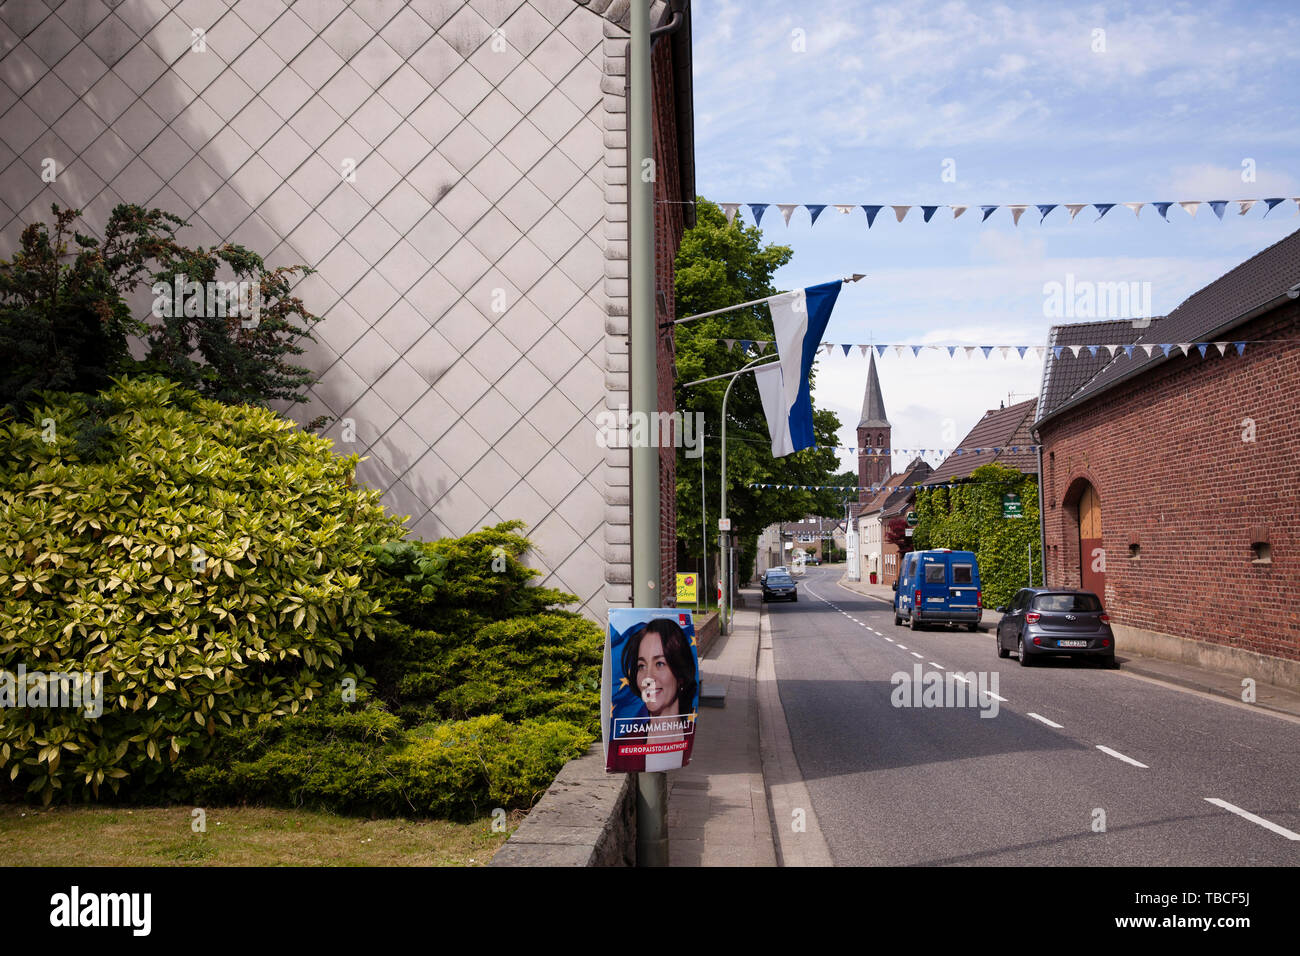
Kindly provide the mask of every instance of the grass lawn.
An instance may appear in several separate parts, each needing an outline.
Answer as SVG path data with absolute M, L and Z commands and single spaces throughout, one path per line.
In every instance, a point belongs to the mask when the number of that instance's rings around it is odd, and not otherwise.
M 152 808 L 58 807 L 47 809 L 28 805 L 0 804 L 0 866 L 263 866 L 286 865 L 329 866 L 485 866 L 523 819 L 521 812 L 505 818 L 506 832 L 493 833 L 490 815 L 466 824 L 432 820 L 379 819 L 371 820 L 309 811 L 248 807 L 206 807 L 206 833 L 192 832 L 191 807 Z

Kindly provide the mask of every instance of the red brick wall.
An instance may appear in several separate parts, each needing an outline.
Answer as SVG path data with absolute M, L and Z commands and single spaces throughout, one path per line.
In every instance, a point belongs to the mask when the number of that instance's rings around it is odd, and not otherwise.
M 1244 354 L 1180 356 L 1043 427 L 1048 582 L 1054 586 L 1079 587 L 1077 510 L 1063 503 L 1073 481 L 1082 476 L 1091 482 L 1100 496 L 1107 608 L 1117 623 L 1300 661 L 1300 503 L 1300 346 L 1294 343 L 1248 345 Z M 1300 301 L 1282 307 L 1230 334 L 1235 340 L 1300 338 Z M 1271 547 L 1271 565 L 1252 564 L 1251 532 L 1265 525 Z M 1255 442 L 1242 441 L 1246 418 L 1255 421 Z M 1140 543 L 1140 559 L 1129 558 L 1129 541 Z
M 655 277 L 657 321 L 662 323 L 675 317 L 674 265 L 684 229 L 684 207 L 676 201 L 686 198 L 681 195 L 671 41 L 666 37 L 655 43 L 652 53 L 653 142 L 655 166 Z M 660 523 L 661 592 L 666 606 L 675 606 L 675 582 L 677 549 L 675 479 L 676 451 L 670 436 L 660 447 Z M 670 412 L 675 409 L 674 386 L 675 372 L 672 327 L 664 330 L 658 341 L 658 408 Z M 640 170 L 634 167 L 630 174 L 639 176 Z

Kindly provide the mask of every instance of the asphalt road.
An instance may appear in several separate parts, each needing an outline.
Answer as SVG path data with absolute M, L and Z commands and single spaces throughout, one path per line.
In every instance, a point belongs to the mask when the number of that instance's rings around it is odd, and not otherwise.
M 1057 659 L 1022 669 L 1015 657 L 997 659 L 992 634 L 942 629 L 914 631 L 894 624 L 889 605 L 837 586 L 842 568 L 811 568 L 799 581 L 799 602 L 768 604 L 779 692 L 799 766 L 831 854 L 839 865 L 1038 865 L 1231 866 L 1300 864 L 1300 722 L 1079 661 Z M 973 706 L 894 706 L 920 665 L 921 673 L 962 674 L 1005 700 L 974 695 Z M 905 686 L 890 681 L 897 672 L 909 676 Z M 943 677 L 955 692 L 962 682 Z

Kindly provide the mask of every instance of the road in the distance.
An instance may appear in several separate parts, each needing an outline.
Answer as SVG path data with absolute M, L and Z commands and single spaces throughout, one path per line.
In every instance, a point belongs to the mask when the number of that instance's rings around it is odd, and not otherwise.
M 997 659 L 991 633 L 895 627 L 889 605 L 837 586 L 843 567 L 811 568 L 799 581 L 799 602 L 768 605 L 779 691 L 800 768 L 833 859 L 841 865 L 1297 865 L 1300 861 L 1300 836 L 1300 722 L 1073 661 L 1052 661 L 1022 669 L 1015 658 Z M 981 717 L 979 708 L 893 706 L 891 675 L 925 671 L 997 674 L 997 716 Z

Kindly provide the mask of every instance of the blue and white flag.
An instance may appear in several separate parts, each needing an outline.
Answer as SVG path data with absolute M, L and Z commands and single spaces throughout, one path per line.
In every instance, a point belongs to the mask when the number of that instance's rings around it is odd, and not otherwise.
M 773 457 L 782 457 L 815 444 L 810 391 L 809 374 L 842 284 L 840 279 L 771 298 L 769 304 L 773 320 L 779 363 L 754 370 L 768 423 Z

